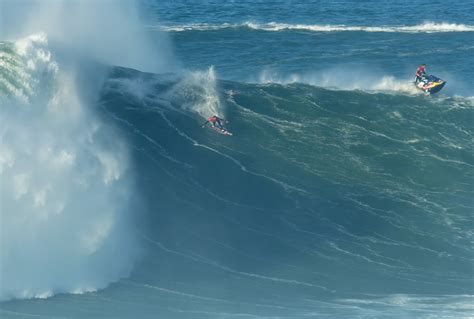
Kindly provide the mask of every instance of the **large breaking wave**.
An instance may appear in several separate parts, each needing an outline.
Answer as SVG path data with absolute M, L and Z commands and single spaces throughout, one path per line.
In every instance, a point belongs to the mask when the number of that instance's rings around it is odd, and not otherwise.
M 90 177 L 98 187 L 91 193 L 75 193 L 74 198 L 82 203 L 90 195 L 96 203 L 103 195 L 105 207 L 117 208 L 113 223 L 102 224 L 102 213 L 89 215 L 84 227 L 75 227 L 73 234 L 84 234 L 89 240 L 83 241 L 77 235 L 76 250 L 58 251 L 69 260 L 97 261 L 97 267 L 115 265 L 92 286 L 99 289 L 114 268 L 117 276 L 127 274 L 133 258 L 120 259 L 126 257 L 129 226 L 119 222 L 128 220 L 120 189 L 128 189 L 121 144 L 128 141 L 138 193 L 149 211 L 137 232 L 145 254 L 127 279 L 87 299 L 68 300 L 51 298 L 47 302 L 62 304 L 47 311 L 53 315 L 68 315 L 67 305 L 86 303 L 96 305 L 94 315 L 114 314 L 118 317 L 147 311 L 164 317 L 255 316 L 308 316 L 316 314 L 378 316 L 388 312 L 394 316 L 411 317 L 435 312 L 464 317 L 472 310 L 469 301 L 472 290 L 472 260 L 470 214 L 474 205 L 472 189 L 472 99 L 459 97 L 428 98 L 424 96 L 324 89 L 299 83 L 279 84 L 248 84 L 217 80 L 214 70 L 176 75 L 144 73 L 114 66 L 108 74 L 94 108 L 106 129 L 100 135 L 109 142 L 91 145 L 89 141 L 73 145 L 89 158 L 100 157 L 93 150 L 112 149 L 107 163 L 121 163 L 113 169 L 101 169 L 101 159 L 80 161 L 86 167 L 64 175 L 55 167 L 56 180 Z M 223 137 L 200 127 L 204 117 L 217 112 L 229 118 L 234 137 Z M 74 163 L 74 151 L 52 152 L 44 173 L 53 165 Z M 74 292 L 83 277 L 71 275 L 71 268 L 67 275 L 50 277 L 71 285 L 57 290 Z M 45 289 L 22 295 L 27 285 L 21 282 L 14 296 L 41 296 Z M 46 215 L 49 221 L 64 217 L 65 211 Z M 79 269 L 99 274 L 93 263 Z M 80 175 L 90 168 L 99 175 Z M 66 235 L 53 231 L 48 239 Z M 51 239 L 47 251 L 59 244 Z M 90 133 L 88 121 L 80 126 Z M 120 247 L 120 255 L 115 255 L 112 247 Z M 73 140 L 67 130 L 60 135 Z M 14 305 L 4 305 L 2 309 L 16 309 Z M 110 125 L 119 130 L 120 135 L 109 135 L 116 131 Z M 76 278 L 74 284 L 64 278 Z M 14 201 L 14 193 L 6 193 Z
M 2 282 L 0 289 L 0 299 L 38 297 L 46 297 L 58 292 L 82 292 L 104 287 L 110 282 L 128 274 L 132 267 L 136 253 L 137 246 L 134 240 L 130 201 L 134 195 L 130 190 L 133 182 L 129 173 L 129 158 L 127 145 L 121 141 L 117 132 L 94 115 L 85 105 L 75 83 L 77 78 L 61 71 L 49 50 L 45 34 L 38 34 L 7 44 L 2 44 L 2 86 L 0 171 L 2 207 L 2 247 L 0 255 L 0 275 Z
M 2 23 L 0 49 L 0 180 L 1 184 L 0 301 L 17 298 L 47 297 L 60 292 L 78 293 L 100 289 L 129 274 L 140 252 L 134 225 L 142 209 L 134 183 L 134 176 L 128 143 L 117 129 L 103 120 L 94 108 L 107 70 L 101 63 L 121 65 L 158 72 L 172 69 L 174 64 L 168 54 L 165 37 L 157 46 L 149 42 L 139 31 L 138 13 L 134 3 L 119 4 L 104 1 L 94 6 L 78 1 L 59 1 L 52 3 L 2 1 Z M 121 41 L 124 34 L 132 40 L 125 42 Z
M 61 36 L 53 32 L 50 38 L 43 32 L 0 44 L 1 146 L 0 160 L 1 206 L 0 299 L 47 297 L 59 292 L 78 293 L 101 289 L 115 282 L 110 288 L 82 296 L 49 298 L 43 303 L 2 303 L 1 313 L 32 314 L 42 306 L 41 313 L 53 316 L 69 316 L 78 308 L 89 310 L 76 316 L 116 317 L 159 316 L 166 318 L 336 316 L 347 315 L 409 317 L 437 314 L 467 318 L 472 312 L 472 263 L 473 155 L 473 98 L 440 96 L 429 98 L 406 89 L 402 80 L 386 77 L 387 84 L 360 83 L 360 79 L 342 83 L 320 74 L 303 76 L 262 73 L 258 84 L 217 80 L 215 69 L 169 74 L 146 73 L 118 66 L 105 67 L 88 61 L 71 63 L 76 47 L 55 51 Z M 225 137 L 201 127 L 202 121 L 212 113 L 226 117 L 234 137 Z M 156 72 L 166 61 L 154 61 L 149 66 L 141 53 L 124 60 L 122 65 Z M 103 62 L 106 57 L 97 46 L 80 53 Z M 330 91 L 319 86 L 338 87 Z

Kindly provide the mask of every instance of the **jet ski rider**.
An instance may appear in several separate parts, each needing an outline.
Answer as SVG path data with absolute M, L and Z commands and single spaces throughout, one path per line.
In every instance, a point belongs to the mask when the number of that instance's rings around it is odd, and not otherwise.
M 416 73 L 416 78 L 415 82 L 417 83 L 421 81 L 425 82 L 425 77 L 427 76 L 426 69 L 426 64 L 422 64 L 417 68 Z

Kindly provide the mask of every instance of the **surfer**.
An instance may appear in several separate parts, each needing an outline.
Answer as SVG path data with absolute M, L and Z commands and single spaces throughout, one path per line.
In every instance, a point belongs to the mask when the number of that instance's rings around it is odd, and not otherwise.
M 202 127 L 204 128 L 209 122 L 213 127 L 216 127 L 223 130 L 225 129 L 222 124 L 222 122 L 228 123 L 227 122 L 227 121 L 215 115 L 214 115 L 210 117 L 209 117 L 206 122 L 205 122 Z
M 425 79 L 427 75 L 426 70 L 426 64 L 422 64 L 417 68 L 416 72 L 416 76 L 415 83 L 417 83 L 421 81 L 425 82 Z

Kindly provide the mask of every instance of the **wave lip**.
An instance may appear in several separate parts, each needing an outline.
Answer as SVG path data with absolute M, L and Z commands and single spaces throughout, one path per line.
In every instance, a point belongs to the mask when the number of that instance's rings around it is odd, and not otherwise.
M 293 24 L 273 22 L 266 23 L 243 22 L 245 23 L 224 23 L 220 24 L 198 23 L 194 23 L 181 25 L 167 26 L 160 26 L 159 29 L 170 32 L 199 31 L 205 31 L 225 29 L 248 28 L 255 30 L 259 30 L 273 32 L 288 30 L 301 30 L 317 32 L 375 32 L 398 33 L 435 33 L 458 32 L 474 32 L 474 25 L 469 25 L 443 22 L 439 23 L 435 22 L 425 22 L 421 24 L 410 26 L 357 26 L 321 24 Z

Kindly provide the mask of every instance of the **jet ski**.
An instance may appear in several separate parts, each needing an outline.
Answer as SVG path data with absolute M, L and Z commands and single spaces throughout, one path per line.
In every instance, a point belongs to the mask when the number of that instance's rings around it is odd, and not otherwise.
M 419 78 L 417 78 L 414 83 L 415 83 L 415 86 L 423 91 L 427 94 L 433 94 L 438 92 L 444 87 L 447 82 L 433 75 L 426 75 Z

